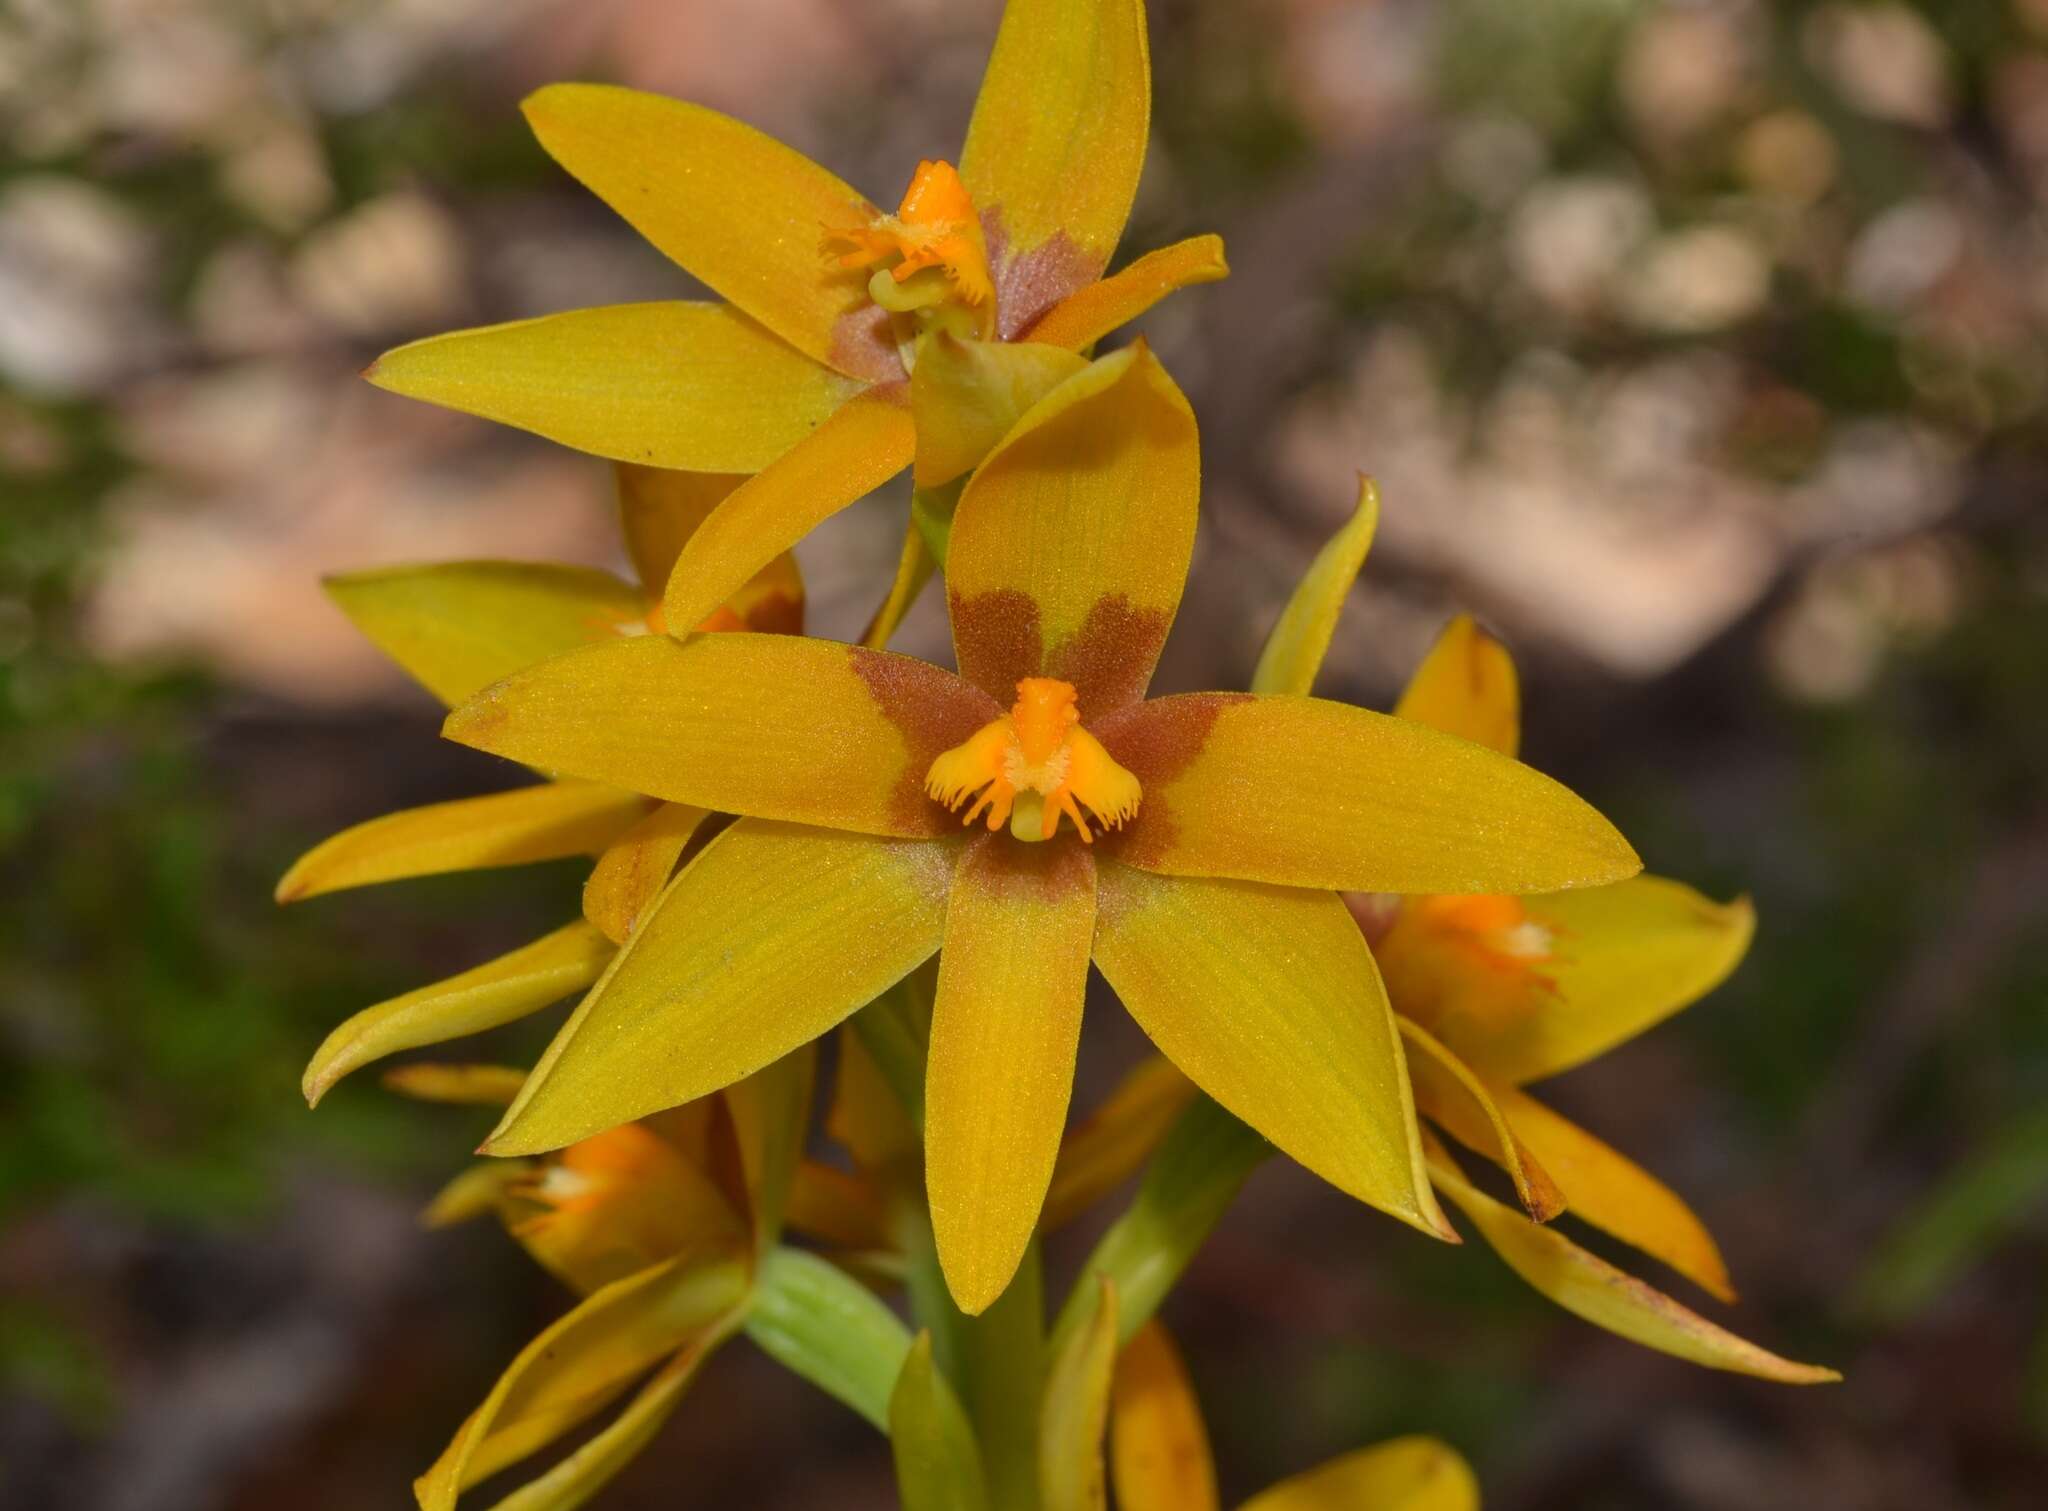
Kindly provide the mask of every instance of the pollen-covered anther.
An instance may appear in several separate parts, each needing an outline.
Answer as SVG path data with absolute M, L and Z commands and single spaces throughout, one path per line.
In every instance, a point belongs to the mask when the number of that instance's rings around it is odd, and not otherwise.
M 992 296 L 993 288 L 979 214 L 955 167 L 941 160 L 922 161 L 895 214 L 880 215 L 864 227 L 829 230 L 824 243 L 836 267 L 850 269 L 888 265 L 895 282 L 901 284 L 925 269 L 939 268 L 960 302 L 978 309 Z
M 1115 761 L 1097 739 L 1080 726 L 1074 686 L 1052 678 L 1026 678 L 1017 683 L 1018 699 L 1008 714 L 986 725 L 966 741 L 936 757 L 927 773 L 926 794 L 954 811 L 973 799 L 962 821 L 969 825 L 985 813 L 990 832 L 1009 825 L 1016 838 L 1033 841 L 1051 839 L 1063 813 L 1070 819 L 1083 842 L 1093 842 L 1088 816 L 1104 827 L 1117 828 L 1136 814 L 1142 795 L 1139 780 Z

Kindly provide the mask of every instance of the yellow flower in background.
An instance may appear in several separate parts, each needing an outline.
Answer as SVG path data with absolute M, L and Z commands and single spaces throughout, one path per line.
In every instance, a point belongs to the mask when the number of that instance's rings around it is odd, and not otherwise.
M 542 1160 L 495 1160 L 474 1167 L 444 1189 L 425 1214 L 432 1227 L 496 1212 L 513 1237 L 582 1299 L 522 1351 L 414 1488 L 422 1511 L 451 1511 L 461 1494 L 623 1404 L 608 1423 L 500 1505 L 579 1505 L 628 1464 L 658 1431 L 710 1354 L 748 1323 L 761 1267 L 776 1243 L 808 1116 L 813 1063 L 803 1052 L 715 1096 L 603 1132 Z M 387 1085 L 425 1100 L 489 1105 L 511 1099 L 523 1074 L 501 1067 L 420 1064 L 388 1072 Z
M 612 86 L 561 83 L 538 91 L 523 108 L 543 148 L 659 249 L 714 291 L 722 302 L 666 302 L 583 310 L 431 338 L 388 352 L 367 373 L 379 386 L 521 427 L 597 455 L 668 468 L 759 475 L 734 492 L 686 549 L 667 585 L 669 623 L 693 625 L 812 527 L 916 461 L 918 487 L 937 490 L 971 469 L 1034 401 L 1085 364 L 1077 353 L 1177 288 L 1225 276 L 1220 240 L 1201 236 L 1146 256 L 1105 280 L 1138 184 L 1150 120 L 1149 63 L 1143 0 L 1010 0 L 958 162 L 923 162 L 895 212 L 887 214 L 822 167 L 746 125 L 703 107 Z M 934 566 L 925 532 L 909 531 L 897 583 L 867 639 L 881 645 Z
M 1031 408 L 965 486 L 953 527 L 946 579 L 960 676 L 903 656 L 801 637 L 706 636 L 609 641 L 564 654 L 491 687 L 449 717 L 450 738 L 547 769 L 744 817 L 705 847 L 664 893 L 548 1051 L 488 1147 L 505 1155 L 542 1151 L 715 1090 L 825 1032 L 942 948 L 925 1086 L 926 1182 L 940 1259 L 961 1309 L 977 1313 L 1003 1291 L 1036 1225 L 1060 1145 L 1091 958 L 1153 1041 L 1202 1089 L 1332 1184 L 1430 1232 L 1441 1228 L 1422 1162 L 1398 1039 L 1365 943 L 1337 891 L 1535 891 L 1616 880 L 1639 867 L 1625 841 L 1581 800 L 1515 761 L 1413 723 L 1306 697 L 1209 694 L 1143 700 L 1181 594 L 1194 539 L 1199 478 L 1195 427 L 1184 398 L 1142 344 L 1095 361 Z M 1074 789 L 1127 815 L 1089 843 L 1056 805 L 1058 752 L 1029 747 L 1012 701 L 1032 678 L 1062 682 L 1058 727 L 1082 731 L 1136 786 Z M 1016 738 L 1018 765 L 995 761 L 1017 791 L 1010 828 L 972 833 L 929 791 L 954 753 Z
M 317 845 L 291 867 L 275 891 L 280 903 L 390 880 L 588 855 L 599 858 L 583 892 L 584 918 L 472 970 L 366 1009 L 335 1029 L 304 1073 L 304 1094 L 315 1104 L 341 1076 L 387 1054 L 496 1027 L 591 986 L 709 814 L 683 804 L 652 804 L 639 794 L 583 781 L 553 780 L 508 791 L 401 811 L 361 823 Z M 616 468 L 621 527 L 637 582 L 594 568 L 539 563 L 473 561 L 379 569 L 329 578 L 327 591 L 364 633 L 434 695 L 454 705 L 491 682 L 567 648 L 656 632 L 662 627 L 660 588 L 684 543 L 742 479 L 621 465 Z M 799 633 L 803 625 L 804 589 L 795 561 L 785 552 L 767 564 L 701 623 L 704 629 Z

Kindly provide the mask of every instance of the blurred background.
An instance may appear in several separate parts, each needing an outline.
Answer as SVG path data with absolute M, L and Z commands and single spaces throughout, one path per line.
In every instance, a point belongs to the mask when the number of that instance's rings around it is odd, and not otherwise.
M 1552 1086 L 1555 1102 L 1671 1180 L 1716 1228 L 1745 1300 L 1716 1318 L 1849 1381 L 1802 1393 L 1690 1369 L 1578 1325 L 1524 1289 L 1478 1244 L 1451 1255 L 1284 1168 L 1261 1173 L 1171 1302 L 1233 1495 L 1397 1431 L 1436 1430 L 1474 1458 L 1494 1507 L 2034 1507 L 2048 1471 L 2048 517 L 2048 0 L 1771 4 L 1716 0 L 1152 0 L 1156 136 L 1126 255 L 1205 229 L 1227 236 L 1234 277 L 1175 298 L 1145 324 L 1203 418 L 1208 506 L 1188 601 L 1157 687 L 1241 686 L 1295 574 L 1348 510 L 1357 468 L 1381 479 L 1386 523 L 1325 675 L 1325 692 L 1383 707 L 1448 614 L 1469 607 L 1525 661 L 1530 756 L 1612 813 L 1658 871 L 1760 903 L 1759 942 L 1735 981 L 1677 1022 Z M 690 291 L 689 282 L 544 158 L 518 119 L 518 97 L 551 78 L 613 79 L 733 110 L 892 202 L 919 155 L 953 155 L 995 24 L 996 0 L 6 0 L 0 19 L 0 1495 L 9 1506 L 147 1511 L 393 1506 L 519 1345 L 569 1299 L 494 1230 L 425 1234 L 413 1214 L 482 1130 L 472 1114 L 400 1105 L 362 1076 L 309 1115 L 296 1089 L 303 1060 L 346 1013 L 529 940 L 574 909 L 578 865 L 417 882 L 273 909 L 272 882 L 313 839 L 378 811 L 503 786 L 506 769 L 435 739 L 438 712 L 361 644 L 317 589 L 322 571 L 465 554 L 613 562 L 605 466 L 534 439 L 377 393 L 354 376 L 381 347 L 457 325 Z M 888 1507 L 887 1452 L 867 1427 L 736 1344 L 606 1507 Z M 805 544 L 817 631 L 855 635 L 894 557 L 901 500 L 875 499 Z M 1098 1011 L 1080 1098 L 1098 1095 L 1132 1035 Z M 901 644 L 944 657 L 944 623 L 928 599 Z M 554 1017 L 480 1046 L 530 1055 Z

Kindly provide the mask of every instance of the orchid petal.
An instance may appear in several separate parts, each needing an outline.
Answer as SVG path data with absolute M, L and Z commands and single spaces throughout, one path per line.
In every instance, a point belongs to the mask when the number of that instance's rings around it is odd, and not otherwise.
M 1049 1230 L 1072 1220 L 1132 1175 L 1154 1151 L 1197 1092 L 1193 1084 L 1164 1057 L 1152 1056 L 1135 1067 L 1096 1110 L 1064 1138 L 1046 1199 L 1042 1225 Z
M 1342 1190 L 1436 1237 L 1447 1227 L 1428 1190 L 1408 1077 L 1391 1014 L 1365 942 L 1343 903 L 1328 894 L 1228 881 L 1159 877 L 1112 864 L 1100 868 L 1096 962 L 1133 1017 L 1177 1067 L 1219 1103 L 1305 1166 Z
M 546 151 L 662 252 L 802 354 L 858 379 L 881 377 L 872 347 L 851 339 L 860 316 L 870 308 L 863 279 L 830 267 L 822 246 L 828 233 L 866 226 L 879 212 L 864 197 L 809 159 L 753 128 L 707 108 L 613 85 L 568 83 L 546 86 L 522 105 L 530 126 Z
M 314 1106 L 339 1079 L 364 1065 L 389 1054 L 495 1028 L 536 1011 L 595 982 L 611 958 L 614 949 L 599 931 L 579 921 L 476 968 L 361 1011 L 336 1028 L 316 1051 L 303 1076 L 303 1092 Z
M 756 1251 L 765 1252 L 779 1237 L 792 1183 L 808 1137 L 816 1061 L 815 1046 L 806 1044 L 726 1089 L 725 1096 L 738 1144 Z
M 888 1428 L 902 1511 L 985 1511 L 989 1504 L 981 1457 L 974 1431 L 954 1391 L 934 1362 L 931 1334 L 923 1330 L 910 1348 L 890 1398 Z
M 1275 695 L 1193 694 L 1150 701 L 1093 726 L 1104 746 L 1143 783 L 1143 805 L 1130 825 L 1107 839 L 1105 853 L 1146 870 L 1368 892 L 1523 893 L 1610 882 L 1636 873 L 1641 862 L 1611 824 L 1563 786 L 1526 766 L 1415 723 L 1320 699 Z
M 582 898 L 583 916 L 615 943 L 624 944 L 640 914 L 666 884 L 687 845 L 709 814 L 703 809 L 684 804 L 662 803 L 608 845 L 585 883 Z
M 939 566 L 914 518 L 906 527 L 895 575 L 887 595 L 862 633 L 858 643 L 869 649 L 885 649 Z
M 1134 1333 L 1117 1360 L 1112 1391 L 1111 1472 L 1118 1511 L 1216 1511 L 1219 1503 L 1213 1459 L 1204 1422 L 1185 1365 L 1164 1326 L 1153 1319 Z
M 1143 343 L 1092 362 L 1026 413 L 975 474 L 962 494 L 945 563 L 954 641 L 961 674 L 1007 704 L 1020 678 L 1044 675 L 1074 683 L 1083 719 L 1094 719 L 1143 695 L 1180 599 L 1194 538 L 1199 485 L 1197 430 L 1187 401 Z
M 560 782 L 407 809 L 368 820 L 328 838 L 299 858 L 275 887 L 276 901 L 288 903 L 335 891 L 394 880 L 531 863 L 604 851 L 646 815 L 646 801 L 631 793 L 587 783 Z
M 1009 0 L 978 97 L 960 161 L 960 174 L 982 212 L 996 281 L 1004 336 L 1014 336 L 1060 299 L 1099 276 L 1114 252 L 1136 192 L 1147 145 L 1150 108 L 1149 52 L 1143 0 Z
M 712 633 L 681 642 L 660 635 L 619 640 L 558 656 L 501 681 L 449 716 L 446 737 L 503 756 L 696 807 L 877 834 L 919 837 L 956 832 L 960 824 L 923 792 L 931 761 L 1001 714 L 995 702 L 949 673 L 912 658 L 803 637 Z
M 1345 601 L 1368 554 L 1378 526 L 1380 503 L 1376 485 L 1361 473 L 1358 499 L 1352 518 L 1321 548 L 1289 599 L 1264 646 L 1251 684 L 1253 692 L 1309 695 L 1328 650 Z
M 616 467 L 622 533 L 644 591 L 652 599 L 660 596 L 686 543 L 723 500 L 748 479 L 740 474 L 688 472 L 620 463 Z M 769 562 L 724 603 L 746 628 L 763 632 L 802 633 L 806 592 L 796 558 L 786 551 Z
M 1451 620 L 1414 674 L 1396 706 L 1394 716 L 1419 722 L 1512 757 L 1518 753 L 1520 726 L 1519 680 L 1514 661 L 1504 645 L 1478 626 L 1470 616 L 1461 615 Z
M 1040 1414 L 1038 1454 L 1040 1489 L 1044 1511 L 1103 1511 L 1107 1501 L 1103 1449 L 1118 1342 L 1116 1285 L 1106 1274 L 1078 1281 L 1093 1292 L 1093 1303 L 1053 1355 L 1045 1383 Z
M 1424 1436 L 1409 1436 L 1349 1454 L 1271 1487 L 1244 1504 L 1240 1511 L 1386 1511 L 1479 1511 L 1480 1499 L 1476 1477 L 1463 1458 L 1443 1442 Z
M 457 1064 L 433 1062 L 418 1062 L 387 1069 L 379 1079 L 386 1089 L 420 1100 L 457 1105 L 508 1106 L 515 1098 L 528 1072 L 516 1067 L 485 1064 Z
M 1030 409 L 1062 383 L 1087 367 L 1087 360 L 1062 347 L 1031 342 L 961 340 L 941 330 L 924 341 L 910 383 L 911 408 L 917 432 L 914 482 L 921 488 L 937 487 L 976 467 Z
M 516 1160 L 486 1160 L 475 1163 L 447 1182 L 435 1195 L 420 1216 L 421 1226 L 430 1229 L 439 1229 L 463 1223 L 498 1210 L 510 1187 L 532 1178 L 534 1168 L 529 1162 Z
M 1092 855 L 1075 844 L 1022 845 L 998 833 L 972 842 L 954 873 L 942 950 L 926 1081 L 925 1134 L 929 1207 L 940 1262 L 957 1306 L 970 1316 L 983 1312 L 1005 1290 L 1035 1230 L 1056 1160 L 1071 1090 L 1095 918 L 1095 867 Z
M 946 842 L 882 841 L 820 829 L 743 819 L 715 839 L 673 880 L 546 1052 L 487 1146 L 493 1154 L 519 1154 L 558 1148 L 597 1131 L 724 1088 L 816 1038 L 938 949 L 955 846 Z
M 458 704 L 489 684 L 535 662 L 580 645 L 616 638 L 622 626 L 642 620 L 648 606 L 639 593 L 609 573 L 589 568 L 493 561 L 471 561 L 369 570 L 326 578 L 326 591 L 359 630 L 445 704 Z
M 1180 289 L 1223 279 L 1229 273 L 1220 236 L 1199 235 L 1143 255 L 1114 275 L 1083 286 L 1068 295 L 1022 333 L 1022 339 L 1082 351 Z
M 698 625 L 823 521 L 886 482 L 913 460 L 916 430 L 908 407 L 893 397 L 864 394 L 849 400 L 783 455 L 725 498 L 686 542 L 667 581 L 663 609 L 669 629 L 679 634 Z
M 1494 1161 L 1509 1175 L 1520 1201 L 1534 1221 L 1548 1221 L 1566 1208 L 1566 1199 L 1552 1178 L 1522 1142 L 1483 1081 L 1456 1056 L 1411 1021 L 1397 1016 L 1396 1020 L 1409 1050 L 1409 1068 L 1418 1110 L 1466 1146 Z

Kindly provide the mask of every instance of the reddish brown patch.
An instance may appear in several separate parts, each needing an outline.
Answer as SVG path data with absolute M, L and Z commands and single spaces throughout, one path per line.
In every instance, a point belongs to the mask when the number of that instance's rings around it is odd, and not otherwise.
M 755 632 L 796 635 L 803 633 L 805 605 L 801 599 L 784 592 L 774 592 L 749 605 L 744 616 L 744 627 Z
M 1046 656 L 1046 674 L 1074 684 L 1084 721 L 1097 719 L 1139 700 L 1144 694 L 1172 623 L 1173 611 L 1136 606 L 1122 593 L 1100 597 L 1090 609 L 1078 631 Z
M 1040 675 L 1046 662 L 1037 600 L 1020 590 L 1004 588 L 967 597 L 949 592 L 949 612 L 962 676 L 1007 706 L 1020 679 Z
M 960 822 L 924 793 L 924 780 L 931 761 L 1001 715 L 1003 708 L 980 689 L 944 670 L 910 657 L 852 646 L 850 663 L 884 714 L 905 735 L 909 756 L 890 804 L 892 816 L 905 832 L 939 837 L 957 830 Z
M 888 312 L 873 304 L 865 304 L 841 315 L 834 325 L 828 361 L 836 370 L 875 384 L 902 382 L 906 377 Z
M 960 882 L 970 879 L 999 902 L 1013 899 L 1020 904 L 1036 901 L 1055 902 L 1095 889 L 1095 863 L 1093 853 L 1065 826 L 1050 841 L 1022 842 L 1005 833 L 985 834 L 969 843 L 958 874 Z
M 1086 253 L 1062 230 L 1040 245 L 1013 256 L 1000 205 L 985 207 L 981 214 L 985 242 L 996 288 L 999 335 L 1006 340 L 1016 340 L 1054 305 L 1078 289 L 1100 279 L 1105 262 Z
M 1165 787 L 1188 767 L 1205 746 L 1215 722 L 1228 707 L 1251 701 L 1251 694 L 1202 693 L 1146 701 L 1126 708 L 1089 727 L 1115 760 L 1136 775 L 1144 789 L 1137 816 L 1121 830 L 1103 836 L 1102 853 L 1143 869 L 1154 865 L 1174 847 L 1177 830 L 1170 806 L 1163 800 Z

